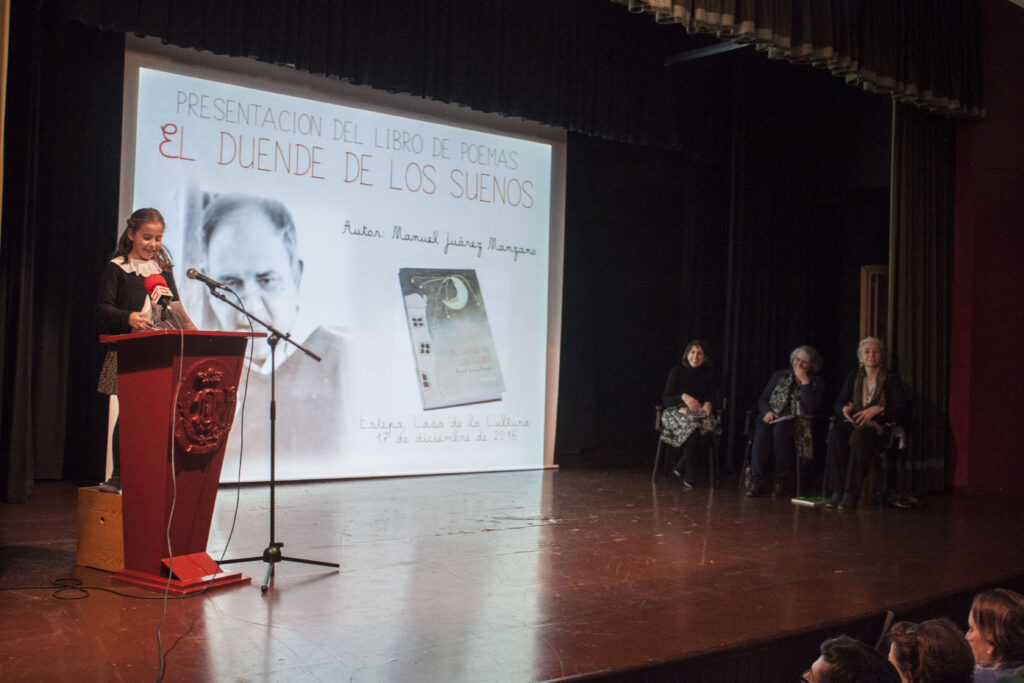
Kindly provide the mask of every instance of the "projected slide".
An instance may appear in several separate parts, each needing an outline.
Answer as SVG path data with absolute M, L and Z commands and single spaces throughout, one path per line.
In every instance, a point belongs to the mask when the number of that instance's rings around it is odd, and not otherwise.
M 365 108 L 149 68 L 138 68 L 134 137 L 125 153 L 134 153 L 131 205 L 157 207 L 167 219 L 165 243 L 172 251 L 183 302 L 199 329 L 248 330 L 248 321 L 183 274 L 192 266 L 232 288 L 248 309 L 324 359 L 317 363 L 283 341 L 276 346 L 276 474 L 284 480 L 529 468 L 543 466 L 552 145 Z M 223 481 L 237 480 L 239 445 L 244 441 L 241 481 L 269 479 L 270 345 L 255 341 L 244 416 L 237 414 L 223 471 Z

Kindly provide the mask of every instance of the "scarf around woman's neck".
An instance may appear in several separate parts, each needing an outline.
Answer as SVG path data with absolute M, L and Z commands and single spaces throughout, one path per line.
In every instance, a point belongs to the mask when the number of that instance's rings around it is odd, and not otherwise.
M 777 383 L 770 396 L 769 403 L 772 412 L 778 416 L 783 414 L 788 406 L 795 420 L 794 429 L 794 440 L 798 459 L 804 461 L 809 461 L 813 459 L 813 441 L 810 420 L 802 409 L 798 384 L 796 386 L 794 372 L 790 369 L 784 373 Z
M 769 401 L 769 405 L 772 411 L 777 415 L 782 415 L 792 400 L 792 414 L 797 415 L 801 412 L 799 408 L 799 397 L 794 395 L 794 374 L 792 370 L 788 370 L 782 376 L 777 383 L 772 392 Z
M 886 403 L 884 388 L 887 372 L 885 368 L 880 368 L 876 380 L 876 385 L 873 393 L 869 401 L 864 402 L 864 386 L 867 380 L 866 371 L 865 367 L 861 363 L 854 381 L 852 401 L 853 405 L 852 412 L 856 413 L 868 407 L 876 405 L 884 408 Z

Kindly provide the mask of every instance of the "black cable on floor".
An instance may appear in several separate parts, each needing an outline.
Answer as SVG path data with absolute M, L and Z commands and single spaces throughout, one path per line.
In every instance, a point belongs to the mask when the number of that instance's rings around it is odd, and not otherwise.
M 63 577 L 54 580 L 48 586 L 22 586 L 0 587 L 0 591 L 45 590 L 54 590 L 52 597 L 59 600 L 79 600 L 91 597 L 88 591 L 100 591 L 127 598 L 143 600 L 165 600 L 164 594 L 151 596 L 126 593 L 108 587 L 98 586 L 82 586 L 82 580 L 75 577 Z M 165 599 L 177 600 L 202 596 L 207 590 L 207 586 L 192 594 L 176 596 L 167 595 Z M 70 592 L 76 595 L 63 595 Z

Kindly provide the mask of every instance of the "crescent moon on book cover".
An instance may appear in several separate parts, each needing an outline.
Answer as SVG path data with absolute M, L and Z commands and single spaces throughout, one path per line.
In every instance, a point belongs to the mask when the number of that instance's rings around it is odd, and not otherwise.
M 465 283 L 459 277 L 452 277 L 447 280 L 454 286 L 455 292 L 455 297 L 448 299 L 442 299 L 443 304 L 451 310 L 462 310 L 465 306 L 468 300 L 469 294 Z

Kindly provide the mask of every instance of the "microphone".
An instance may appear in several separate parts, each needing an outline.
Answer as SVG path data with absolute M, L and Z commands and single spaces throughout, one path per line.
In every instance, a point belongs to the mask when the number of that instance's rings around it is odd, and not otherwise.
M 233 293 L 233 290 L 229 287 L 221 283 L 198 271 L 194 268 L 189 268 L 186 274 L 189 279 L 198 280 L 202 282 L 212 289 L 210 290 L 222 289 Z
M 144 285 L 152 301 L 154 307 L 159 306 L 166 307 L 171 301 L 173 297 L 172 293 L 162 275 L 158 274 L 154 274 L 144 278 Z

